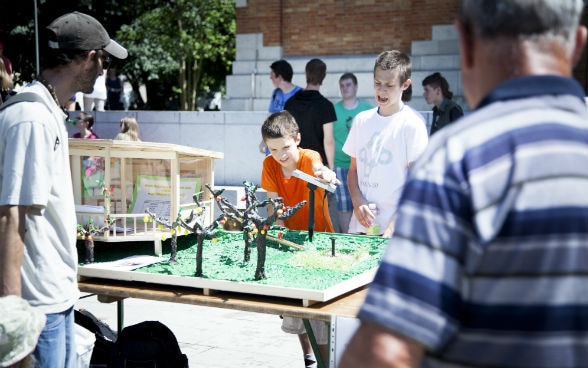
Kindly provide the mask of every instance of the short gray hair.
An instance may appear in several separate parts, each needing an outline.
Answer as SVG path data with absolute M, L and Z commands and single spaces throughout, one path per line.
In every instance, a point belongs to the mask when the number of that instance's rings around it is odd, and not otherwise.
M 575 33 L 578 26 L 584 5 L 583 0 L 461 0 L 460 21 L 469 26 L 476 36 L 485 39 L 492 39 L 502 37 L 527 39 L 539 36 L 559 36 L 569 41 L 575 39 Z

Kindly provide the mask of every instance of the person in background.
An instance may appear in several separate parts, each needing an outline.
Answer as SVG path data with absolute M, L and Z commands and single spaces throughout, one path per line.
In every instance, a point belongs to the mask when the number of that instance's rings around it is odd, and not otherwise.
M 13 72 L 13 68 L 11 60 L 4 54 L 4 50 L 5 46 L 4 42 L 0 40 L 0 57 L 4 63 L 7 73 L 12 77 Z
M 80 112 L 75 121 L 76 128 L 80 131 L 74 134 L 71 138 L 94 139 L 98 139 L 98 136 L 94 133 L 93 129 L 94 119 L 93 115 L 85 112 Z
M 453 94 L 449 89 L 449 85 L 446 79 L 439 73 L 435 72 L 424 79 L 422 83 L 424 91 L 423 96 L 428 104 L 434 104 L 433 111 L 433 119 L 430 131 L 430 135 L 432 135 L 439 130 L 463 116 L 463 108 L 452 100 Z
M 120 132 L 114 137 L 114 141 L 115 140 L 140 141 L 139 134 L 139 129 L 137 120 L 133 117 L 128 116 L 124 117 L 120 120 Z
M 90 93 L 85 93 L 83 96 L 83 111 L 105 111 L 105 105 L 107 97 L 106 80 L 104 73 L 99 76 L 95 83 L 94 90 Z
M 349 228 L 349 233 L 362 234 L 370 233 L 366 230 L 376 222 L 377 234 L 388 238 L 393 234 L 396 210 L 408 171 L 424 150 L 428 141 L 428 137 L 425 124 L 413 109 L 407 108 L 402 100 L 403 92 L 411 85 L 411 61 L 407 55 L 397 50 L 383 52 L 377 57 L 374 68 L 374 93 L 377 107 L 358 113 L 355 118 L 347 139 L 342 149 L 351 157 L 347 179 L 354 209 Z M 370 205 L 376 206 L 370 210 Z
M 519 368 L 523 367 L 566 368 L 585 366 L 588 359 L 588 284 L 588 226 L 588 112 L 585 105 L 583 88 L 571 74 L 584 49 L 588 30 L 579 23 L 584 5 L 582 0 L 462 0 L 459 17 L 456 22 L 465 97 L 473 111 L 431 138 L 428 148 L 412 169 L 401 199 L 396 229 L 358 315 L 361 323 L 343 354 L 339 368 L 372 367 L 472 367 Z
M 107 98 L 108 110 L 123 110 L 123 105 L 121 101 L 121 96 L 123 85 L 121 78 L 119 77 L 115 68 L 112 67 L 108 69 L 108 77 L 106 78 Z
M 306 85 L 305 89 L 299 91 L 286 101 L 284 109 L 291 113 L 298 124 L 301 136 L 300 147 L 310 149 L 319 152 L 325 166 L 332 170 L 334 166 L 335 143 L 333 132 L 333 125 L 337 118 L 333 103 L 324 97 L 319 90 L 326 75 L 327 67 L 321 59 L 312 59 L 305 65 Z M 336 195 L 328 191 L 322 200 L 326 199 L 335 232 L 341 233 L 336 207 Z
M 111 39 L 105 29 L 94 17 L 74 11 L 55 19 L 40 37 L 40 61 L 41 71 L 37 79 L 23 88 L 20 92 L 34 93 L 40 101 L 25 101 L 8 105 L 0 113 L 0 296 L 15 295 L 24 298 L 33 309 L 46 315 L 46 322 L 35 349 L 36 368 L 76 367 L 76 353 L 73 306 L 78 301 L 76 232 L 77 224 L 71 174 L 65 104 L 78 91 L 91 94 L 96 80 L 112 57 L 127 58 L 127 50 Z
M 281 197 L 285 206 L 292 207 L 304 200 L 309 201 L 309 190 L 305 181 L 292 176 L 293 171 L 297 169 L 328 182 L 338 183 L 335 173 L 325 166 L 319 154 L 315 151 L 298 147 L 301 140 L 298 126 L 292 115 L 286 110 L 269 115 L 261 128 L 262 138 L 270 150 L 271 154 L 264 159 L 262 172 L 261 187 L 266 190 L 268 198 L 274 198 Z M 293 216 L 285 220 L 278 220 L 277 225 L 283 225 L 292 230 L 308 230 L 308 223 L 309 211 L 315 211 L 315 230 L 323 232 L 333 232 L 333 227 L 329 214 L 322 201 L 314 201 L 314 208 L 309 209 L 308 204 L 304 206 Z M 302 348 L 306 367 L 316 367 L 316 358 L 313 352 L 311 344 L 301 319 L 283 316 L 282 329 L 285 333 L 297 334 Z M 321 352 L 321 357 L 325 363 L 328 356 L 328 328 L 325 322 L 310 320 L 311 325 Z M 320 198 L 326 194 L 324 189 L 317 187 L 314 194 Z
M 66 111 L 76 111 L 78 107 L 78 105 L 76 99 L 76 95 L 74 95 L 69 98 L 64 107 L 65 107 Z
M 96 186 L 100 186 L 104 176 L 104 159 L 97 156 L 82 156 L 82 164 L 84 175 L 82 178 L 83 195 L 90 195 L 96 190 Z M 99 139 L 99 137 L 93 132 L 94 118 L 92 114 L 84 112 L 80 112 L 75 120 L 75 125 L 79 132 L 74 134 L 71 138 L 86 139 Z
M 10 97 L 12 90 L 13 86 L 12 79 L 12 75 L 8 73 L 4 62 L 0 57 L 0 105 L 4 101 Z
M 307 85 L 304 89 L 299 91 L 286 101 L 284 109 L 291 113 L 294 117 L 299 126 L 301 137 L 300 147 L 312 149 L 320 153 L 324 164 L 331 169 L 334 167 L 334 149 L 333 123 L 337 119 L 333 104 L 320 93 L 320 88 L 325 77 L 327 68 L 325 63 L 319 59 L 312 59 L 306 65 L 305 69 Z
M 270 78 L 274 87 L 271 98 L 268 110 L 269 114 L 281 111 L 284 109 L 285 102 L 302 88 L 292 83 L 293 73 L 292 66 L 284 59 L 273 62 L 270 66 L 271 71 L 270 74 Z M 269 155 L 270 153 L 264 141 L 262 140 L 259 146 L 260 152 Z
M 0 297 L 0 338 L 0 367 L 23 368 L 34 368 L 35 364 L 35 360 L 32 354 L 35 349 L 39 336 L 45 325 L 46 319 L 45 315 L 38 310 L 34 309 L 23 299 L 15 295 L 9 295 Z
M 350 157 L 341 150 L 346 140 L 352 125 L 355 115 L 360 112 L 366 110 L 371 109 L 373 106 L 357 98 L 358 85 L 357 78 L 353 73 L 343 73 L 339 79 L 339 86 L 342 100 L 334 104 L 337 119 L 334 123 L 333 128 L 333 132 L 335 143 L 334 170 L 338 178 L 342 178 L 342 184 L 337 186 L 336 193 L 336 207 L 340 233 L 347 233 L 353 210 L 353 205 L 346 180 L 349 169 Z

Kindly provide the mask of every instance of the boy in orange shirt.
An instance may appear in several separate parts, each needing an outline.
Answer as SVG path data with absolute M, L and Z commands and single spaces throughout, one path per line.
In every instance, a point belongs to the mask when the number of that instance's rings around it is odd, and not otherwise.
M 306 181 L 292 176 L 293 171 L 297 169 L 329 183 L 340 183 L 336 178 L 335 173 L 323 165 L 320 154 L 312 150 L 299 148 L 300 136 L 298 125 L 292 115 L 286 110 L 269 115 L 261 129 L 262 137 L 270 152 L 263 163 L 261 186 L 267 193 L 268 198 L 282 197 L 285 206 L 292 207 L 305 199 L 309 204 L 309 191 Z M 307 367 L 316 367 L 315 357 L 301 318 L 283 317 L 282 330 L 288 333 L 298 334 Z M 329 215 L 328 204 L 324 189 L 317 187 L 315 191 L 315 199 L 314 211 L 315 217 L 314 230 L 322 232 L 333 232 L 333 226 Z M 282 225 L 292 230 L 308 230 L 309 205 L 304 205 L 294 216 L 282 221 L 278 219 L 277 224 Z M 325 322 L 311 320 L 311 324 L 324 363 L 328 355 L 328 329 Z
M 263 139 L 271 154 L 264 159 L 262 172 L 261 187 L 267 191 L 268 198 L 282 197 L 285 206 L 292 207 L 305 199 L 309 204 L 309 190 L 305 181 L 292 176 L 293 171 L 297 169 L 318 178 L 327 183 L 337 183 L 336 174 L 331 170 L 324 166 L 319 153 L 309 149 L 303 149 L 298 147 L 301 138 L 296 121 L 290 113 L 284 110 L 270 115 L 264 123 L 261 130 Z M 333 226 L 329 215 L 328 204 L 324 189 L 317 187 L 315 191 L 315 202 L 314 211 L 315 217 L 314 230 L 321 232 L 333 232 Z M 283 221 L 278 220 L 278 225 L 282 225 L 292 230 L 308 230 L 308 220 L 309 210 L 308 206 L 304 206 L 293 216 Z

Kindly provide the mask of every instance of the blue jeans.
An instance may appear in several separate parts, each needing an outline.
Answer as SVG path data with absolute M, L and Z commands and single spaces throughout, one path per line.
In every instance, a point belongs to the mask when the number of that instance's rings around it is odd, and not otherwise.
M 46 316 L 47 320 L 44 328 L 38 340 L 37 346 L 34 352 L 34 356 L 36 360 L 35 368 L 75 368 L 77 363 L 76 348 L 74 337 L 74 313 L 73 307 L 61 313 L 47 314 Z

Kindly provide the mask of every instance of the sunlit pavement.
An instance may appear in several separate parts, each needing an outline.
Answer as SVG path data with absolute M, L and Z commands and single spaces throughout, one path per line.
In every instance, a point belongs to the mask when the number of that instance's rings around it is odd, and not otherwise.
M 226 309 L 138 299 L 124 299 L 124 326 L 132 325 L 147 320 L 157 320 L 168 326 L 175 334 L 180 344 L 181 349 L 188 357 L 190 367 L 224 368 L 247 367 L 296 368 L 304 367 L 297 335 L 286 334 L 280 330 L 281 320 L 279 316 Z M 117 329 L 117 303 L 100 303 L 95 295 L 79 299 L 75 307 L 87 309 L 113 329 Z

